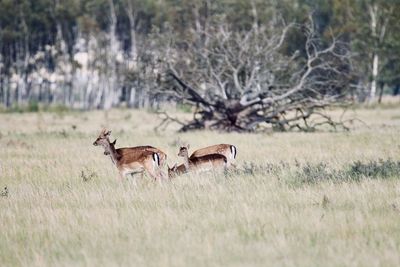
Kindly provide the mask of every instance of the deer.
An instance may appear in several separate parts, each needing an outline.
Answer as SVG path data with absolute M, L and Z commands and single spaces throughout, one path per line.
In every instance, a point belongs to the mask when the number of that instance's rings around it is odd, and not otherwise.
M 220 154 L 205 154 L 207 155 L 191 158 L 190 159 L 188 151 L 191 146 L 187 145 L 185 146 L 181 146 L 179 150 L 178 156 L 183 157 L 184 159 L 184 163 L 178 166 L 175 164 L 171 169 L 168 165 L 168 174 L 170 179 L 176 176 L 193 170 L 199 172 L 214 170 L 218 169 L 222 169 L 226 170 L 229 166 L 229 162 L 225 156 Z
M 111 131 L 103 130 L 93 144 L 95 146 L 101 146 L 105 149 L 104 154 L 109 155 L 114 165 L 117 167 L 121 180 L 123 180 L 126 175 L 129 174 L 141 173 L 143 177 L 144 172 L 147 172 L 150 176 L 156 180 L 163 179 L 165 178 L 161 170 L 161 158 L 160 154 L 164 152 L 150 146 L 135 147 L 125 148 L 115 148 L 116 140 L 114 142 L 110 142 L 109 138 Z
M 158 154 L 160 158 L 160 166 L 164 166 L 166 162 L 167 158 L 167 155 L 161 150 L 152 146 L 148 145 L 143 145 L 145 146 L 138 146 L 126 148 L 119 148 L 119 153 L 122 154 L 129 154 L 133 152 L 138 153 L 141 151 L 148 151 L 153 152 Z M 102 142 L 102 140 L 106 140 L 110 143 L 109 138 L 111 134 L 111 131 L 104 129 L 103 129 L 96 140 L 93 144 L 95 145 L 96 142 L 104 147 L 103 143 L 108 143 L 106 142 Z M 112 143 L 115 147 L 116 143 L 117 139 L 115 139 Z M 104 150 L 104 155 L 109 155 L 109 152 L 105 151 Z
M 176 163 L 171 167 L 170 168 L 167 164 L 168 170 L 168 175 L 169 179 L 171 179 L 175 177 L 183 174 L 188 172 L 187 171 L 186 168 L 184 164 L 178 165 Z
M 218 154 L 222 155 L 226 157 L 229 163 L 229 165 L 233 165 L 231 166 L 235 167 L 237 166 L 233 163 L 235 161 L 237 154 L 237 150 L 236 146 L 229 144 L 216 144 L 218 145 L 214 145 L 199 149 L 195 151 L 191 154 L 190 159 L 194 159 L 195 158 L 200 157 L 211 154 Z

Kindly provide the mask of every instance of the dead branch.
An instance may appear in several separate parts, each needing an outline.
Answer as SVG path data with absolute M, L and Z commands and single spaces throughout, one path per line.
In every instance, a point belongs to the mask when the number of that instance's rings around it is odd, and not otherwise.
M 265 123 L 280 131 L 296 129 L 304 131 L 313 131 L 324 125 L 328 125 L 334 129 L 348 129 L 343 123 L 334 121 L 331 117 L 321 111 L 328 107 L 347 103 L 346 92 L 350 87 L 350 56 L 345 46 L 332 37 L 332 44 L 323 45 L 317 37 L 312 20 L 309 25 L 301 26 L 293 24 L 271 33 L 261 26 L 245 32 L 232 32 L 226 24 L 209 25 L 204 35 L 209 40 L 206 44 L 179 51 L 180 57 L 168 62 L 172 79 L 163 92 L 178 100 L 196 106 L 192 121 L 182 124 L 181 131 L 197 129 L 208 129 L 228 131 L 255 131 L 260 124 Z M 281 49 L 290 30 L 301 30 L 306 37 L 304 54 L 300 55 L 298 51 L 288 55 L 282 53 Z M 319 117 L 318 122 L 310 119 Z M 166 116 L 166 120 L 175 121 Z

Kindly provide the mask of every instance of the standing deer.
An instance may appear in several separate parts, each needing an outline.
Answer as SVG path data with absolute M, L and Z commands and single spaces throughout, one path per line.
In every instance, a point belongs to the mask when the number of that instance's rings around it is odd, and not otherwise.
M 237 154 L 237 150 L 236 146 L 228 144 L 216 144 L 218 145 L 214 145 L 199 149 L 195 151 L 191 154 L 190 159 L 192 159 L 200 157 L 211 154 L 218 154 L 223 155 L 227 158 L 229 165 L 235 166 L 233 162 L 235 161 Z
M 126 148 L 119 148 L 119 153 L 123 155 L 133 153 L 131 152 L 139 153 L 142 151 L 146 151 L 153 152 L 158 154 L 160 158 L 160 166 L 164 166 L 166 162 L 167 156 L 164 152 L 159 149 L 152 146 L 146 145 L 144 146 L 138 146 Z M 107 129 L 103 129 L 100 134 L 99 136 L 94 143 L 98 142 L 98 145 L 102 145 L 104 147 L 103 143 L 105 144 L 110 143 L 109 136 L 110 138 L 111 132 L 106 130 Z M 111 143 L 115 146 L 117 140 L 116 139 Z M 105 151 L 104 154 L 106 155 L 110 155 Z
M 181 147 L 180 148 L 178 155 L 184 158 L 184 164 L 177 166 L 176 164 L 171 168 L 168 167 L 168 174 L 170 178 L 174 177 L 175 175 L 179 175 L 193 170 L 198 172 L 214 170 L 221 169 L 225 169 L 230 165 L 227 159 L 224 155 L 218 154 L 209 154 L 202 156 L 191 158 L 189 158 L 188 154 L 189 145 Z
M 116 139 L 114 142 L 110 142 L 109 138 L 111 131 L 103 130 L 99 136 L 93 144 L 95 146 L 101 146 L 105 149 L 104 154 L 109 155 L 112 161 L 116 166 L 122 179 L 128 174 L 142 173 L 146 172 L 152 177 L 156 180 L 165 178 L 162 172 L 160 168 L 161 164 L 161 157 L 159 152 L 154 152 L 155 150 L 159 150 L 150 146 L 123 148 L 115 149 Z

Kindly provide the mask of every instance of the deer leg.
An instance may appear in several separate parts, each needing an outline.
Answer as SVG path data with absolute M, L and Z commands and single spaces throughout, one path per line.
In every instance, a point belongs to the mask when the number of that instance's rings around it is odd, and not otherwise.
M 120 171 L 119 174 L 119 179 L 122 183 L 124 181 L 125 177 L 125 173 L 122 171 Z
M 147 169 L 147 173 L 155 180 L 153 181 L 159 181 L 164 180 L 164 175 L 162 173 L 160 168 L 156 167 L 155 168 L 151 168 Z
M 131 176 L 133 181 L 133 185 L 136 186 L 137 186 L 137 176 L 135 176 L 135 173 L 131 173 Z
M 156 168 L 155 166 L 155 172 L 158 177 L 160 177 L 160 179 L 165 181 L 169 179 L 168 178 L 166 174 L 162 171 L 161 166 L 157 166 Z
M 160 170 L 159 173 L 160 171 L 160 176 L 162 180 L 167 181 L 168 179 L 167 175 L 163 172 L 162 172 L 161 168 Z
M 154 160 L 150 162 L 145 162 L 144 166 L 143 164 L 144 169 L 147 173 L 149 175 L 155 180 L 153 181 L 162 180 L 159 178 L 163 178 L 163 176 L 161 173 L 161 169 L 157 162 L 154 162 Z
M 153 172 L 148 171 L 148 173 L 154 180 L 155 181 L 159 180 L 158 179 L 157 175 Z

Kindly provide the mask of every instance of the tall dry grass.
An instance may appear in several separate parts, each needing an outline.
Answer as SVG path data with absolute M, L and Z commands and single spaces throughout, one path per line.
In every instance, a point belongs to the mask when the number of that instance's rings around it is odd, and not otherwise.
M 366 123 L 355 123 L 351 132 L 243 134 L 224 134 L 209 132 L 177 134 L 172 129 L 159 133 L 152 131 L 158 120 L 156 114 L 126 110 L 114 110 L 109 112 L 0 114 L 0 189 L 7 186 L 0 195 L 0 266 L 117 266 L 122 265 L 145 266 L 258 266 L 273 265 L 296 266 L 396 266 L 400 265 L 400 182 L 397 163 L 400 159 L 400 110 L 395 108 L 379 109 L 359 109 L 349 112 Z M 239 170 L 224 175 L 216 174 L 186 175 L 164 184 L 153 183 L 150 179 L 129 178 L 123 183 L 118 182 L 116 169 L 100 149 L 91 145 L 102 126 L 112 129 L 118 147 L 151 144 L 167 151 L 169 164 L 181 160 L 176 156 L 178 142 L 189 142 L 192 148 L 223 142 L 237 144 Z M 370 172 L 376 169 L 375 176 Z

